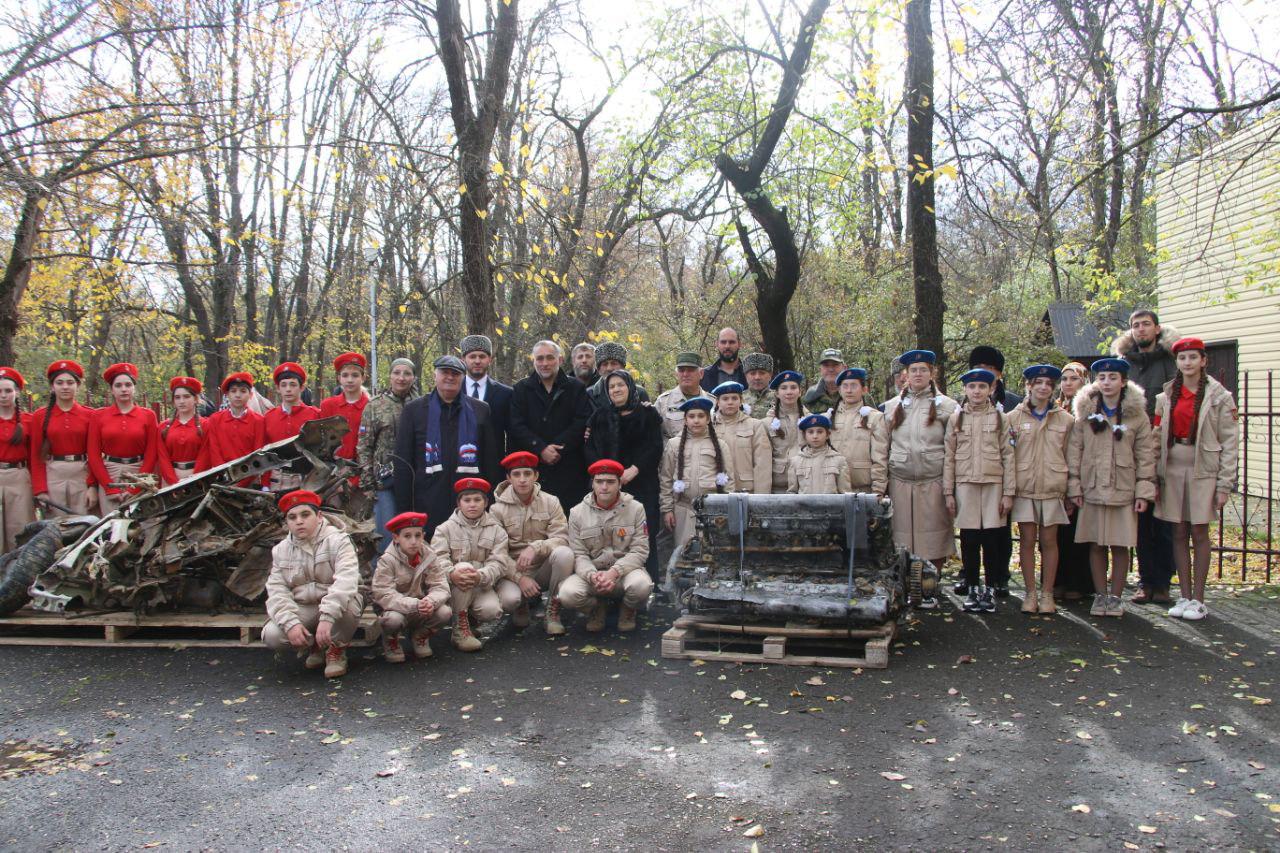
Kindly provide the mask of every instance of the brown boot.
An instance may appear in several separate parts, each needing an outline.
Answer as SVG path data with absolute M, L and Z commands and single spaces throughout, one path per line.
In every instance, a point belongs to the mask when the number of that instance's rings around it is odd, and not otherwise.
M 636 609 L 622 604 L 619 610 L 619 616 L 617 625 L 619 632 L 629 632 L 635 630 L 636 624 L 637 613 Z
M 313 644 L 305 659 L 304 665 L 306 669 L 311 670 L 317 669 L 325 665 L 325 653 L 318 646 Z
M 429 641 L 436 632 L 433 628 L 413 634 L 412 639 L 413 650 L 416 657 L 420 659 L 430 658 L 434 654 Z
M 469 620 L 469 613 L 464 611 L 456 614 L 454 625 L 451 635 L 451 639 L 454 647 L 463 652 L 475 652 L 480 650 L 483 645 L 481 641 L 473 635 Z
M 545 630 L 548 635 L 556 636 L 563 635 L 566 631 L 561 621 L 560 604 L 559 599 L 553 596 L 550 600 L 547 606 L 545 620 Z
M 383 651 L 385 660 L 389 663 L 403 663 L 406 658 L 398 636 L 392 635 L 384 634 L 383 639 Z
M 346 653 L 346 647 L 333 643 L 329 647 L 325 655 L 325 665 L 324 674 L 326 678 L 338 678 L 347 674 L 348 664 Z
M 594 605 L 587 623 L 585 629 L 589 632 L 597 633 L 603 631 L 607 612 L 606 604 L 598 603 Z
M 513 625 L 518 628 L 525 628 L 529 626 L 530 622 L 530 610 L 527 601 L 522 600 L 521 604 L 517 608 L 513 613 L 512 618 Z

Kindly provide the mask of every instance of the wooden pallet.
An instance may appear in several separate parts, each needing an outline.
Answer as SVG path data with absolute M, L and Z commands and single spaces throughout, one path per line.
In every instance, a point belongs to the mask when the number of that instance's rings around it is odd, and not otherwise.
M 262 648 L 261 631 L 267 619 L 265 612 L 226 613 L 218 614 L 180 612 L 140 615 L 129 612 L 80 612 L 56 614 L 23 609 L 9 616 L 0 617 L 0 645 L 154 648 L 177 649 L 191 647 L 220 648 Z M 365 612 L 351 644 L 356 647 L 372 646 L 380 637 L 380 622 L 372 612 Z
M 846 630 L 814 627 L 791 623 L 785 625 L 760 623 L 732 624 L 695 616 L 681 616 L 662 637 L 662 654 L 664 658 L 842 668 L 888 668 L 889 650 L 897 629 L 895 621 L 874 628 Z

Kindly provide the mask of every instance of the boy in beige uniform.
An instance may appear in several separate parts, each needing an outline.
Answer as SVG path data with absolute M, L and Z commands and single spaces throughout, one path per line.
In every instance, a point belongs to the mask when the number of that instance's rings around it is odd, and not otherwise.
M 479 651 L 484 645 L 473 633 L 474 623 L 497 621 L 504 612 L 513 613 L 521 602 L 514 566 L 508 555 L 508 536 L 502 525 L 487 512 L 487 500 L 491 487 L 485 479 L 468 477 L 458 480 L 454 487 L 459 508 L 434 532 L 431 546 L 448 579 L 455 622 L 451 636 L 454 647 L 465 652 Z
M 591 610 L 586 629 L 595 633 L 604 629 L 607 600 L 621 600 L 617 630 L 624 632 L 634 630 L 636 623 L 636 609 L 646 605 L 654 584 L 645 568 L 649 548 L 647 524 L 643 505 L 630 495 L 621 492 L 622 465 L 614 460 L 602 459 L 591 465 L 587 471 L 592 477 L 592 491 L 569 513 L 569 540 L 575 559 L 575 574 L 561 584 L 559 597 L 562 607 L 578 610 Z
M 545 589 L 548 593 L 545 629 L 549 635 L 563 635 L 558 594 L 562 582 L 573 572 L 574 556 L 568 545 L 568 526 L 566 517 L 558 498 L 543 491 L 538 483 L 538 457 L 529 451 L 516 451 L 500 462 L 508 472 L 508 480 L 498 486 L 490 513 L 502 525 L 508 536 L 508 552 L 515 565 L 516 579 L 523 599 L 513 615 L 514 625 L 525 628 L 530 622 L 529 601 L 539 599 Z
M 378 561 L 372 580 L 372 596 L 375 604 L 380 610 L 384 656 L 389 663 L 402 663 L 406 659 L 399 640 L 400 633 L 407 628 L 411 631 L 413 650 L 420 660 L 433 655 L 429 641 L 438 629 L 450 621 L 452 612 L 449 606 L 450 590 L 444 570 L 424 539 L 424 531 L 428 516 L 423 513 L 407 512 L 392 517 L 384 526 L 393 539 Z
M 359 590 L 360 575 L 358 558 L 351 538 L 320 515 L 321 498 L 309 490 L 295 490 L 284 495 L 279 502 L 290 534 L 272 549 L 272 566 L 266 584 L 268 621 L 262 632 L 262 640 L 267 647 L 277 651 L 292 648 L 301 656 L 306 655 L 306 668 L 313 669 L 324 666 L 326 678 L 342 677 L 347 671 L 346 649 L 357 627 L 364 602 Z

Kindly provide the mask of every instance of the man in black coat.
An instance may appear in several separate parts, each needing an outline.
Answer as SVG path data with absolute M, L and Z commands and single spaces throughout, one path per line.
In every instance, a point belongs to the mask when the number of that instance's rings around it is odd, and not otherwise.
M 492 340 L 485 335 L 467 335 L 460 343 L 461 357 L 467 371 L 463 392 L 470 397 L 482 400 L 487 403 L 490 409 L 494 433 L 497 441 L 497 452 L 499 460 L 506 455 L 512 393 L 512 386 L 506 385 L 492 378 L 489 373 L 492 362 Z
M 583 446 L 585 429 L 592 410 L 584 383 L 562 372 L 563 351 L 555 342 L 543 340 L 534 345 L 532 352 L 534 368 L 530 375 L 514 384 L 509 429 L 509 451 L 528 451 L 540 456 L 539 481 L 543 490 L 557 497 L 567 513 L 582 500 L 589 487 Z
M 434 362 L 435 389 L 429 394 L 406 403 L 397 429 L 393 461 L 393 487 L 398 512 L 425 512 L 428 516 L 425 534 L 429 540 L 436 527 L 451 515 L 455 506 L 454 484 L 459 477 L 480 476 L 495 484 L 501 478 L 498 451 L 489 406 L 482 400 L 462 395 L 463 378 L 467 370 L 457 357 L 448 354 Z M 436 411 L 436 424 L 431 424 Z

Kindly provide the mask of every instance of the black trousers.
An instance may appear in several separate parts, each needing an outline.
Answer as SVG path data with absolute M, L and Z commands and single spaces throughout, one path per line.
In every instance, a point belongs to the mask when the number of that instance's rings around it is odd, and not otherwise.
M 1138 516 L 1138 538 L 1136 547 L 1140 585 L 1147 589 L 1169 589 L 1174 574 L 1173 557 L 1173 524 L 1154 516 L 1154 502 L 1150 502 L 1147 510 Z
M 965 581 L 971 587 L 979 585 L 979 568 L 984 566 L 987 586 L 995 586 L 999 581 L 1000 562 L 1005 552 L 1002 537 L 1008 531 L 1008 527 L 981 529 L 960 529 L 960 536 L 962 563 Z M 1007 561 L 1004 570 L 1007 572 Z
M 999 554 L 996 560 L 994 577 L 988 570 L 988 581 L 989 585 L 1007 587 L 1010 579 L 1010 567 L 1013 550 L 1012 523 L 1007 521 L 1003 526 L 996 529 L 999 533 Z

